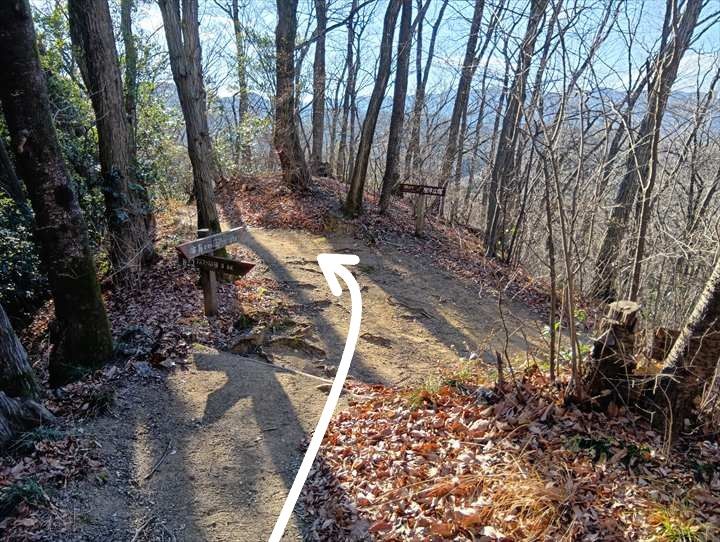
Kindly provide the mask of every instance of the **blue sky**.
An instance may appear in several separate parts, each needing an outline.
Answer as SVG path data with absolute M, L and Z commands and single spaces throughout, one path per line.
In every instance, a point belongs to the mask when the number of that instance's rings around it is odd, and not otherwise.
M 617 22 L 594 62 L 596 79 L 583 82 L 586 87 L 601 86 L 622 90 L 632 76 L 636 78 L 650 51 L 657 49 L 665 8 L 665 0 L 627 0 Z M 431 90 L 440 91 L 454 88 L 464 53 L 473 7 L 473 0 L 449 0 L 437 44 L 430 84 Z M 199 0 L 201 17 L 201 36 L 209 80 L 222 96 L 234 93 L 232 24 L 212 0 Z M 705 32 L 683 59 L 675 90 L 691 91 L 698 87 L 698 74 L 705 73 L 720 62 L 720 25 L 716 25 Z M 360 93 L 368 95 L 371 91 L 379 45 L 382 22 L 387 0 L 379 0 L 361 11 L 369 20 L 363 39 Z M 567 45 L 571 54 L 582 54 L 582 34 L 592 35 L 602 12 L 608 4 L 615 6 L 618 0 L 566 0 L 565 4 L 581 9 L 582 13 L 577 26 L 568 34 Z M 275 0 L 239 0 L 244 5 L 244 23 L 272 38 L 275 24 Z M 135 24 L 164 47 L 164 37 L 159 9 L 155 2 L 140 1 Z M 327 67 L 331 85 L 344 60 L 346 33 L 344 25 L 328 35 Z M 309 36 L 314 27 L 312 0 L 300 0 L 299 9 L 298 39 Z M 513 16 L 508 14 L 501 22 L 512 49 L 516 48 L 524 30 L 524 20 L 512 30 Z M 344 18 L 349 8 L 350 0 L 328 0 L 330 24 Z M 502 43 L 498 43 L 495 51 L 490 54 L 490 78 L 499 78 L 505 65 L 501 53 Z M 429 42 L 430 25 L 435 21 L 441 0 L 431 0 L 425 27 L 425 48 Z M 512 13 L 520 14 L 527 11 L 527 0 L 507 0 Z M 703 17 L 720 10 L 720 0 L 709 0 Z M 628 57 L 628 43 L 624 35 L 629 28 L 636 28 L 636 35 Z M 486 0 L 484 29 L 496 0 Z M 313 49 L 306 56 L 304 67 L 306 73 L 310 74 Z M 414 91 L 414 55 L 413 51 L 409 95 Z M 559 75 L 559 64 L 549 68 Z M 34 0 L 37 5 L 50 0 Z M 550 0 L 551 5 L 559 0 Z

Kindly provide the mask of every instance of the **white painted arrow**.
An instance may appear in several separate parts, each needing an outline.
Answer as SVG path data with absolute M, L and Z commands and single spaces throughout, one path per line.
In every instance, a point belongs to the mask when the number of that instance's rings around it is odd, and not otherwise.
M 347 285 L 351 298 L 351 314 L 348 335 L 340 363 L 327 400 L 301 465 L 278 518 L 268 542 L 280 542 L 319 449 L 340 396 L 344 383 L 346 379 L 359 336 L 362 311 L 362 303 L 360 287 L 352 274 L 345 266 L 359 264 L 359 259 L 357 255 L 337 254 L 320 254 L 316 257 L 332 293 L 336 296 L 342 295 L 342 288 L 337 277 L 341 277 Z

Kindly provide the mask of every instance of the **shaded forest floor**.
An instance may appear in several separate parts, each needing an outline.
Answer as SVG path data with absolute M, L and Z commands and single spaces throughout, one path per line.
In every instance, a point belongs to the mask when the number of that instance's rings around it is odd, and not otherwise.
M 28 439 L 27 446 L 3 460 L 0 482 L 5 487 L 27 487 L 32 480 L 42 489 L 22 498 L 16 515 L 0 524 L 9 540 L 266 540 L 284 500 L 324 401 L 344 344 L 349 316 L 349 299 L 331 296 L 314 258 L 320 252 L 353 252 L 361 258 L 355 273 L 363 292 L 363 322 L 348 389 L 285 539 L 332 540 L 624 540 L 713 540 L 720 524 L 718 443 L 694 441 L 669 458 L 663 455 L 660 438 L 622 410 L 612 419 L 566 407 L 561 393 L 543 379 L 533 363 L 542 361 L 545 290 L 523 273 L 483 260 L 474 232 L 430 221 L 426 239 L 414 238 L 409 207 L 397 204 L 388 218 L 371 213 L 351 222 L 339 217 L 339 184 L 323 179 L 307 197 L 296 197 L 271 178 L 226 181 L 219 189 L 225 226 L 238 226 L 241 217 L 249 227 L 240 244 L 229 247 L 233 255 L 258 263 L 247 278 L 221 286 L 218 318 L 204 318 L 196 271 L 177 266 L 172 247 L 194 236 L 194 213 L 181 205 L 161 216 L 159 248 L 164 258 L 132 288 L 105 293 L 119 349 L 114 365 L 49 397 L 48 405 L 64 417 L 61 427 Z M 492 390 L 495 350 L 513 360 L 515 375 L 500 395 Z M 27 335 L 37 368 L 42 368 L 47 318 L 41 314 Z

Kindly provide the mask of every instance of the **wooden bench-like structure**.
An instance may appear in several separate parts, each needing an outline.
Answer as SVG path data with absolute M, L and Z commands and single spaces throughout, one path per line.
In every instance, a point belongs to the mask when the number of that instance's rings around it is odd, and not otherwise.
M 401 183 L 396 187 L 399 194 L 415 194 L 440 197 L 445 197 L 447 185 L 439 186 L 426 185 L 420 184 Z

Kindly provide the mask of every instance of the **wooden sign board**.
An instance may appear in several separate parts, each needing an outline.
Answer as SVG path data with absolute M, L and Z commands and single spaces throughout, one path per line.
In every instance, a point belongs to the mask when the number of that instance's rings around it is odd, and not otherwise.
M 203 270 L 212 271 L 219 273 L 228 274 L 241 277 L 247 274 L 256 265 L 248 262 L 238 261 L 233 259 L 207 255 L 201 255 L 192 260 L 195 267 Z
M 199 256 L 211 253 L 233 243 L 239 242 L 241 232 L 246 228 L 242 227 L 238 227 L 223 232 L 183 243 L 175 247 L 185 259 L 192 260 Z
M 241 232 L 246 228 L 238 227 L 212 235 L 208 235 L 209 231 L 205 229 L 198 230 L 198 239 L 182 243 L 176 247 L 181 265 L 186 264 L 191 261 L 200 271 L 200 280 L 203 292 L 205 316 L 214 316 L 218 314 L 217 290 L 217 274 L 243 276 L 253 268 L 254 264 L 236 261 L 231 259 L 212 256 L 210 254 L 230 244 L 239 242 Z
M 404 194 L 408 193 L 444 197 L 446 192 L 446 187 L 444 186 L 420 185 L 404 183 L 400 183 L 397 188 L 398 192 Z

